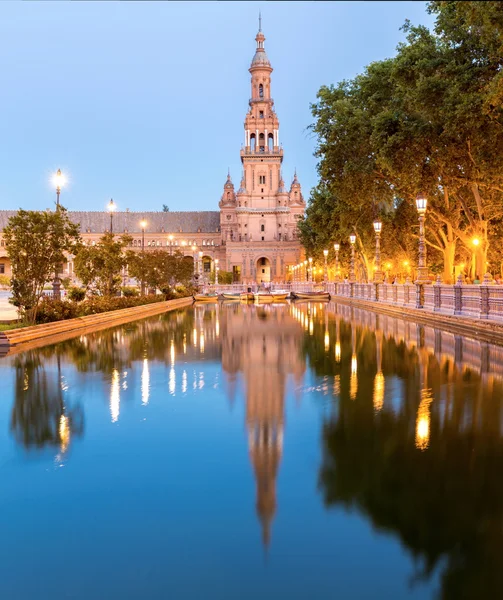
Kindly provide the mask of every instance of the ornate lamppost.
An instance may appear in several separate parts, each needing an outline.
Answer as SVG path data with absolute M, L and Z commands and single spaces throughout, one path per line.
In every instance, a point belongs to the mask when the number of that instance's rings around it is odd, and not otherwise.
M 193 271 L 194 279 L 197 273 L 197 260 L 196 255 L 197 247 L 194 245 L 192 245 L 193 259 Z
M 353 233 L 351 236 L 350 234 L 351 253 L 350 268 L 349 279 L 350 283 L 354 283 L 356 279 L 355 274 L 355 247 L 356 237 Z
M 140 223 L 141 228 L 142 232 L 142 263 L 141 261 L 142 267 L 141 288 L 141 295 L 145 295 L 145 287 L 143 274 L 144 264 L 145 252 L 144 254 L 145 238 L 145 229 L 147 225 L 147 222 L 143 219 Z
M 376 220 L 373 224 L 374 229 L 375 233 L 375 260 L 374 279 L 374 283 L 378 284 L 382 282 L 381 260 L 380 255 L 380 238 L 382 227 L 382 221 Z
M 337 283 L 340 279 L 339 258 L 340 244 L 336 243 L 334 244 L 335 256 L 335 280 Z
M 199 258 L 197 267 L 198 271 L 198 279 L 201 279 L 201 269 L 203 253 L 202 251 L 199 251 L 198 256 Z
M 416 205 L 419 217 L 419 251 L 418 274 L 416 282 L 420 284 L 429 283 L 428 273 L 428 269 L 426 265 L 426 255 L 425 232 L 424 224 L 427 205 L 427 199 L 425 195 L 421 193 L 419 193 L 416 198 Z
M 60 208 L 60 197 L 61 187 L 65 184 L 65 179 L 60 169 L 59 168 L 53 178 L 53 181 L 56 187 L 56 211 L 59 212 Z M 61 300 L 61 282 L 59 278 L 59 265 L 56 265 L 55 270 L 53 284 L 53 298 L 57 300 Z
M 112 198 L 109 203 L 107 208 L 110 214 L 110 232 L 113 233 L 113 213 L 116 211 L 117 207 Z
M 328 268 L 327 263 L 328 251 L 326 248 L 323 252 L 324 256 L 324 270 L 323 277 L 325 285 L 327 284 L 328 280 Z
M 310 257 L 308 258 L 309 264 L 309 272 L 308 279 L 309 283 L 311 283 L 313 282 L 313 278 L 312 257 Z

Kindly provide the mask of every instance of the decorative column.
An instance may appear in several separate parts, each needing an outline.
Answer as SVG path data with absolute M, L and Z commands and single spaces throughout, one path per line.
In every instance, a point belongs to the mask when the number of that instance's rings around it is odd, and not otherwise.
M 356 278 L 355 275 L 355 248 L 356 236 L 354 235 L 350 235 L 351 253 L 350 268 L 349 279 L 350 283 L 355 283 Z
M 424 305 L 424 285 L 430 283 L 428 276 L 428 270 L 426 264 L 426 256 L 425 233 L 424 225 L 427 202 L 426 195 L 419 193 L 416 198 L 416 205 L 419 216 L 419 250 L 418 273 L 416 284 L 416 308 L 422 308 Z
M 383 277 L 381 268 L 380 247 L 380 238 L 382 227 L 382 222 L 376 220 L 373 224 L 374 229 L 375 233 L 375 258 L 374 279 L 374 283 L 378 284 L 382 283 Z
M 335 282 L 339 282 L 340 280 L 340 276 L 339 257 L 340 245 L 337 243 L 334 244 L 335 256 Z

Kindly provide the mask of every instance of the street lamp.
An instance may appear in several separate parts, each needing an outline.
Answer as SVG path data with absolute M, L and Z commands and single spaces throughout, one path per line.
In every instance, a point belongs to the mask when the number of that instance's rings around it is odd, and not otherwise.
M 313 281 L 313 276 L 312 261 L 313 261 L 312 257 L 310 257 L 308 258 L 309 264 L 309 275 L 308 280 L 311 284 Z
M 113 200 L 114 199 L 111 199 L 108 205 L 108 210 L 110 213 L 110 232 L 113 233 L 113 213 L 116 211 L 117 207 Z
M 198 274 L 201 278 L 201 270 L 202 262 L 203 252 L 201 251 L 199 251 L 198 256 L 199 256 L 198 265 Z
M 425 233 L 424 223 L 425 221 L 425 216 L 427 205 L 427 199 L 425 195 L 421 193 L 419 193 L 416 198 L 416 205 L 419 217 L 419 257 L 417 283 L 429 283 L 428 273 L 428 269 L 426 265 L 426 256 Z
M 64 184 L 65 180 L 63 175 L 59 168 L 53 178 L 53 181 L 56 187 L 56 194 L 57 198 L 56 203 L 56 211 L 59 212 L 60 206 L 60 196 L 61 188 Z M 53 284 L 53 298 L 57 300 L 61 300 L 61 282 L 59 278 L 59 265 L 55 265 L 55 270 Z
M 196 275 L 197 271 L 197 264 L 196 253 L 197 247 L 194 245 L 192 245 L 193 259 L 193 270 L 194 276 Z
M 142 262 L 141 260 L 142 268 L 141 289 L 141 295 L 145 295 L 145 287 L 143 275 L 144 269 L 144 258 L 145 256 L 144 251 L 145 233 L 145 229 L 147 225 L 147 222 L 143 219 L 140 223 L 141 228 L 142 232 Z
M 304 267 L 304 282 L 306 282 L 307 284 L 308 278 L 307 267 L 308 261 L 306 260 L 302 263 Z
M 328 270 L 327 263 L 328 251 L 326 248 L 323 252 L 324 256 L 324 274 L 323 272 L 324 283 L 326 284 L 328 280 Z
M 355 248 L 356 236 L 354 235 L 350 235 L 351 253 L 350 270 L 349 277 L 349 281 L 354 283 L 356 278 L 355 277 Z
M 375 233 L 375 245 L 376 243 L 375 252 L 375 259 L 374 282 L 377 284 L 382 283 L 382 276 L 380 254 L 380 238 L 382 227 L 382 222 L 376 220 L 373 224 L 374 229 Z
M 170 255 L 172 255 L 172 247 L 173 235 L 170 234 L 168 237 L 170 250 Z
M 218 267 L 219 259 L 217 258 L 214 260 L 215 264 L 215 285 L 218 285 L 218 279 L 219 265 Z
M 335 281 L 338 282 L 340 278 L 339 259 L 340 244 L 336 243 L 334 244 L 335 256 L 336 254 L 335 263 Z

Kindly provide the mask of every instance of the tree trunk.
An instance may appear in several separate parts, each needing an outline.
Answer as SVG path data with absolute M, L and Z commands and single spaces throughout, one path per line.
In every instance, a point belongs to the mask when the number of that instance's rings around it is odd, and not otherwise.
M 456 240 L 450 241 L 445 245 L 443 252 L 443 261 L 444 265 L 443 280 L 444 283 L 449 284 L 453 283 L 454 263 L 455 259 L 456 247 Z

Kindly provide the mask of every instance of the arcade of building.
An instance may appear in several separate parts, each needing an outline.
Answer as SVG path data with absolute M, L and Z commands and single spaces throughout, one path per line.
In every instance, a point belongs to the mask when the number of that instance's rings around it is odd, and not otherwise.
M 167 251 L 180 250 L 186 255 L 198 259 L 202 255 L 203 271 L 213 270 L 217 258 L 221 270 L 233 272 L 233 281 L 242 283 L 278 281 L 286 281 L 289 267 L 300 262 L 304 256 L 297 234 L 297 221 L 304 213 L 305 205 L 300 184 L 295 173 L 289 191 L 285 186 L 281 168 L 283 160 L 283 149 L 279 141 L 279 122 L 271 95 L 271 74 L 273 70 L 264 48 L 265 38 L 260 26 L 256 38 L 256 50 L 249 69 L 251 76 L 251 95 L 244 123 L 244 145 L 240 152 L 243 169 L 239 189 L 236 191 L 229 172 L 224 185 L 218 211 L 186 212 L 116 212 L 113 216 L 113 231 L 118 234 L 127 233 L 133 237 L 132 248 L 143 249 L 163 248 Z M 107 212 L 69 212 L 70 219 L 79 224 L 84 244 L 95 245 L 103 233 L 110 230 L 110 218 Z M 0 273 L 11 275 L 10 265 L 1 233 L 13 211 L 0 211 Z M 73 263 L 70 255 L 65 266 L 63 276 L 73 277 Z M 144 231 L 140 223 L 145 222 Z

